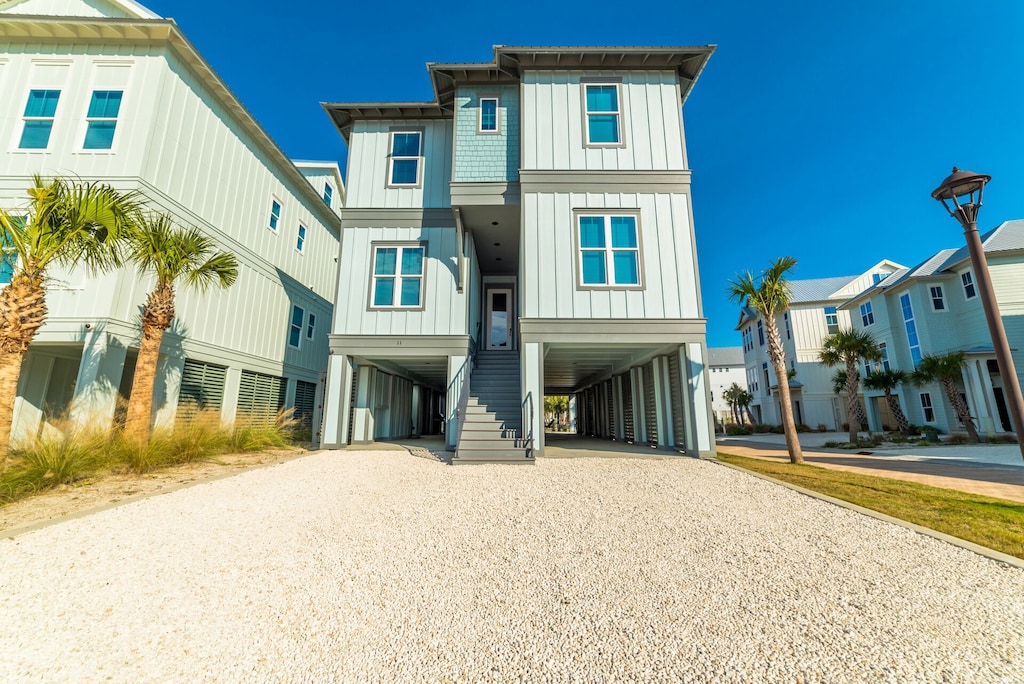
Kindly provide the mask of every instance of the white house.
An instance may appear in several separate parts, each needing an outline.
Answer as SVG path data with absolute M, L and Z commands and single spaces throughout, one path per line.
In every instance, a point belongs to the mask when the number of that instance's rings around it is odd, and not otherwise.
M 882 281 L 903 267 L 891 261 L 882 261 L 860 275 L 804 280 L 792 280 L 790 306 L 776 322 L 782 338 L 788 370 L 796 372 L 790 380 L 792 407 L 795 421 L 816 428 L 823 425 L 832 430 L 840 430 L 846 419 L 846 399 L 833 393 L 832 377 L 835 370 L 819 363 L 822 341 L 830 334 L 851 327 L 850 312 L 841 307 L 845 302 L 871 285 Z M 782 423 L 775 375 L 768 353 L 767 337 L 762 317 L 755 310 L 744 307 L 741 312 L 737 330 L 741 332 L 745 371 L 745 386 L 754 398 L 751 407 L 755 422 L 778 425 Z
M 32 174 L 62 175 L 107 182 L 121 189 L 138 191 L 152 210 L 170 213 L 179 224 L 198 226 L 240 261 L 240 276 L 232 288 L 199 296 L 182 289 L 178 295 L 176 324 L 165 338 L 154 410 L 157 421 L 172 422 L 180 404 L 197 404 L 220 411 L 225 422 L 244 415 L 263 415 L 291 405 L 302 420 L 313 423 L 327 361 L 329 324 L 335 292 L 344 187 L 336 163 L 292 163 L 172 22 L 129 0 L 0 0 L 0 179 L 0 204 L 11 210 L 23 205 Z M 96 278 L 82 272 L 54 273 L 47 290 L 48 318 L 24 362 L 15 414 L 15 437 L 32 434 L 69 408 L 80 419 L 111 421 L 118 397 L 129 391 L 139 342 L 138 311 L 152 283 L 127 269 Z
M 724 394 L 734 383 L 742 388 L 746 388 L 746 378 L 743 351 L 742 347 L 721 347 L 709 349 L 709 383 L 713 412 L 716 423 L 720 425 L 733 421 L 732 410 L 729 404 L 724 398 Z
M 963 350 L 967 363 L 962 375 L 961 389 L 980 434 L 992 436 L 1013 432 L 996 359 L 967 248 L 944 249 L 911 269 L 901 269 L 888 278 L 862 290 L 839 306 L 841 311 L 848 312 L 855 328 L 870 333 L 886 351 L 879 366 L 912 372 L 924 356 Z M 981 237 L 996 297 L 1018 375 L 1024 371 L 1024 219 L 1005 222 Z M 939 383 L 919 387 L 903 383 L 895 392 L 911 424 L 932 425 L 946 432 L 964 430 Z M 872 430 L 895 426 L 880 392 L 865 391 L 867 415 Z
M 702 454 L 714 453 L 707 369 L 708 359 L 698 277 L 682 106 L 714 48 L 498 47 L 490 63 L 428 65 L 435 101 L 324 104 L 349 148 L 348 197 L 344 211 L 338 302 L 332 333 L 323 441 L 328 447 L 444 431 L 456 462 L 495 460 L 527 462 L 544 451 L 543 395 L 575 395 L 580 433 Z

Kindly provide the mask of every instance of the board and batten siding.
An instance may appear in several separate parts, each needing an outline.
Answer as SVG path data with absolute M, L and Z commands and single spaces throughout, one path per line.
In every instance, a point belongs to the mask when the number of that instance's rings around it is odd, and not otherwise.
M 523 170 L 685 170 L 685 161 L 681 104 L 677 87 L 678 77 L 673 71 L 532 71 L 524 72 L 522 84 L 523 116 Z M 584 147 L 583 79 L 598 81 L 603 78 L 621 80 L 622 147 Z
M 682 193 L 558 193 L 530 192 L 523 195 L 523 253 L 521 263 L 523 301 L 522 316 L 528 318 L 621 318 L 656 319 L 699 318 L 697 284 L 686 195 Z M 578 210 L 621 209 L 639 213 L 642 289 L 579 289 L 574 212 Z
M 342 255 L 333 329 L 336 334 L 358 335 L 467 335 L 467 287 L 460 294 L 457 290 L 457 235 L 454 226 L 450 228 L 412 228 L 404 227 L 346 228 L 343 235 L 344 249 Z M 424 276 L 423 309 L 369 309 L 374 243 L 401 243 L 426 242 Z
M 446 208 L 451 206 L 449 185 L 452 173 L 453 122 L 449 119 L 404 120 L 356 121 L 353 126 L 349 149 L 346 206 L 350 208 Z M 390 133 L 392 128 L 408 130 L 419 129 L 423 130 L 421 166 L 420 173 L 422 181 L 418 187 L 388 188 L 388 181 L 390 152 Z

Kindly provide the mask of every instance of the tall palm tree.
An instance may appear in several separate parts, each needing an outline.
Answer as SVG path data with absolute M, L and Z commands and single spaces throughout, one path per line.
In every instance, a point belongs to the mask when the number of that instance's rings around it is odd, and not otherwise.
M 864 378 L 864 385 L 866 389 L 883 391 L 888 406 L 897 423 L 899 431 L 904 435 L 909 435 L 909 422 L 902 410 L 897 397 L 893 394 L 893 390 L 899 385 L 907 380 L 909 376 L 905 371 L 889 369 L 875 368 Z
M 970 441 L 979 442 L 980 438 L 970 415 L 968 407 L 961 397 L 955 382 L 962 379 L 962 370 L 966 364 L 966 359 L 962 350 L 941 355 L 927 355 L 922 358 L 917 368 L 911 376 L 911 381 L 918 385 L 934 382 L 938 382 L 942 385 L 948 400 L 966 429 Z
M 83 265 L 92 272 L 105 272 L 119 263 L 118 244 L 136 219 L 137 207 L 134 194 L 119 192 L 108 185 L 90 182 L 79 183 L 59 177 L 48 181 L 37 175 L 28 191 L 29 201 L 24 210 L 6 211 L 0 208 L 0 234 L 5 259 L 13 271 L 10 284 L 0 292 L 0 462 L 6 463 L 12 426 L 13 410 L 23 358 L 47 314 L 45 282 L 51 266 L 71 267 Z
M 829 366 L 845 365 L 846 377 L 845 383 L 848 405 L 849 443 L 856 443 L 858 433 L 862 424 L 856 409 L 859 378 L 858 367 L 860 360 L 876 361 L 881 359 L 881 351 L 870 333 L 851 329 L 838 331 L 826 337 L 822 342 L 821 361 Z
M 837 395 L 842 395 L 846 393 L 847 372 L 845 368 L 837 368 L 832 377 L 832 392 Z M 865 410 L 858 397 L 854 404 L 854 409 L 857 420 L 860 425 L 867 425 L 867 419 Z M 858 372 L 858 382 L 860 381 Z M 850 422 L 847 422 L 848 427 Z
M 737 398 L 739 409 L 740 419 L 740 423 L 744 424 L 744 411 L 746 415 L 746 418 L 752 426 L 754 424 L 754 420 L 750 410 L 750 405 L 753 401 L 753 395 L 745 389 L 740 388 Z
M 130 236 L 129 259 L 136 264 L 140 275 L 155 275 L 156 282 L 142 309 L 142 335 L 126 419 L 126 433 L 143 442 L 149 437 L 157 362 L 163 336 L 175 317 L 175 286 L 179 282 L 202 293 L 215 284 L 223 288 L 231 286 L 238 277 L 238 264 L 235 255 L 225 252 L 214 252 L 215 242 L 196 228 L 178 228 L 167 215 L 146 216 Z
M 787 256 L 777 259 L 757 277 L 750 271 L 738 275 L 728 283 L 727 291 L 730 298 L 741 306 L 749 306 L 755 309 L 763 319 L 768 339 L 768 353 L 777 379 L 784 428 L 789 456 L 792 463 L 803 463 L 803 458 L 793 415 L 784 349 L 775 318 L 780 315 L 788 308 L 791 297 L 790 287 L 786 275 L 797 263 L 795 258 Z
M 723 398 L 729 405 L 734 423 L 738 425 L 742 423 L 739 413 L 739 393 L 743 391 L 738 384 L 734 382 L 730 387 L 723 391 Z

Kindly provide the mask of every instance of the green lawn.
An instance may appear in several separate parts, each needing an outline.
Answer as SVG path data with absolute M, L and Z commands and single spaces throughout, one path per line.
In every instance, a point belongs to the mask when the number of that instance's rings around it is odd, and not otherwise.
M 727 463 L 867 508 L 1020 558 L 1024 558 L 1024 503 L 1020 503 L 910 482 L 829 469 L 807 464 L 798 465 L 719 453 L 718 459 Z

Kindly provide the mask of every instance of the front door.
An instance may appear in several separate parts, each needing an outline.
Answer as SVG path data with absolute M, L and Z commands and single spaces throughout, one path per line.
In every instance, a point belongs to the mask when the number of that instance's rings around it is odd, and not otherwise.
M 512 289 L 488 289 L 487 294 L 487 301 L 486 324 L 487 332 L 486 349 L 493 350 L 512 349 L 512 323 L 513 319 L 512 300 Z

